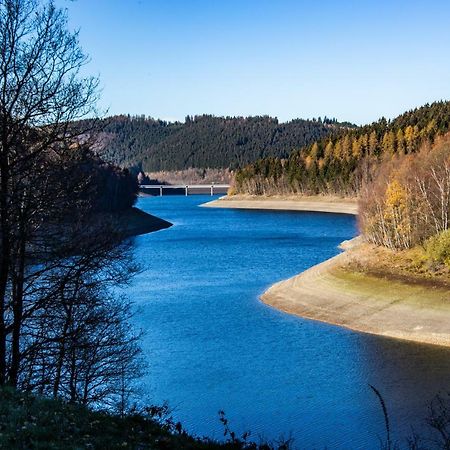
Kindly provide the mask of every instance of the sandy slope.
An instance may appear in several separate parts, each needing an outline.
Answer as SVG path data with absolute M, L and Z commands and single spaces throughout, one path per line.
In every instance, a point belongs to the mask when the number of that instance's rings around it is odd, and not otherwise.
M 356 199 L 347 199 L 336 197 L 317 196 L 305 197 L 294 197 L 290 196 L 270 197 L 233 196 L 227 197 L 227 196 L 200 206 L 206 207 L 225 208 L 250 209 L 262 209 L 275 210 L 298 211 L 304 211 L 325 212 L 334 213 L 357 214 L 357 203 Z
M 343 268 L 355 250 L 350 250 L 320 264 L 290 279 L 278 283 L 269 288 L 261 297 L 263 302 L 285 312 L 307 318 L 341 326 L 354 330 L 368 333 L 424 343 L 450 346 L 450 292 L 445 289 L 430 288 L 430 286 L 413 285 L 352 272 L 347 272 Z

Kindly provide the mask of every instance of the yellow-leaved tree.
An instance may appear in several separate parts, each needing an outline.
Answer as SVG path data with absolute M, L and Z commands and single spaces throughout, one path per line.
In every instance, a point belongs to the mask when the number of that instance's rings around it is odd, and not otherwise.
M 411 243 L 411 225 L 408 204 L 408 195 L 405 188 L 398 179 L 394 178 L 388 184 L 386 189 L 385 198 L 384 218 L 388 226 L 389 233 L 386 237 L 386 242 L 389 243 L 388 247 L 399 249 L 406 249 L 410 247 Z

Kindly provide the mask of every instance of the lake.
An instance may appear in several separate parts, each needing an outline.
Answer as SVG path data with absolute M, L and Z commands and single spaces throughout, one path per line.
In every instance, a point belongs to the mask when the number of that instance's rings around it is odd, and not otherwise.
M 148 367 L 142 382 L 143 397 L 148 403 L 157 404 L 167 401 L 173 410 L 173 415 L 189 432 L 219 438 L 223 436 L 223 428 L 218 419 L 218 410 L 224 410 L 233 430 L 240 432 L 250 429 L 252 440 L 261 436 L 271 439 L 293 435 L 297 448 L 360 449 L 379 449 L 379 438 L 384 438 L 384 424 L 381 408 L 368 384 L 376 386 L 385 399 L 397 438 L 411 434 L 411 426 L 420 431 L 427 414 L 427 405 L 434 395 L 450 388 L 450 350 L 363 334 L 285 314 L 261 303 L 257 298 L 271 284 L 294 275 L 337 254 L 339 243 L 357 234 L 354 216 L 319 213 L 213 209 L 197 206 L 215 197 L 203 196 L 140 197 L 137 207 L 174 223 L 172 228 L 134 238 L 136 258 L 144 268 L 126 292 L 139 308 L 135 323 L 144 330 L 143 348 Z

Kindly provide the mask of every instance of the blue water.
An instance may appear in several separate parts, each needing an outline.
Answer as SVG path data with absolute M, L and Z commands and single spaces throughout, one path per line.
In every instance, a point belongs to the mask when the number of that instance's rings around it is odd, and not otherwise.
M 384 396 L 391 415 L 392 426 L 399 438 L 411 432 L 410 425 L 420 429 L 427 412 L 426 405 L 437 392 L 450 387 L 450 352 L 442 348 L 414 344 L 352 332 L 344 329 L 287 315 L 261 303 L 257 297 L 273 283 L 294 275 L 338 253 L 337 244 L 356 235 L 355 219 L 351 216 L 319 213 L 252 211 L 201 208 L 197 205 L 212 199 L 205 196 L 178 196 L 140 198 L 138 207 L 174 223 L 169 229 L 135 238 L 135 254 L 144 269 L 135 279 L 127 294 L 140 307 L 136 322 L 145 332 L 143 347 L 149 368 L 142 382 L 143 398 L 154 405 L 168 400 L 174 415 L 189 431 L 201 436 L 222 437 L 223 429 L 218 419 L 218 410 L 224 410 L 232 428 L 238 432 L 251 430 L 253 439 L 263 436 L 270 439 L 292 435 L 298 448 L 361 449 L 379 448 L 379 437 L 383 437 L 383 419 L 380 407 L 367 384 L 374 384 Z

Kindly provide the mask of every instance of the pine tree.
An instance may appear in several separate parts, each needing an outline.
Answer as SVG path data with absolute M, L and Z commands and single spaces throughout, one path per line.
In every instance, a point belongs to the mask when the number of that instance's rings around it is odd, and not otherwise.
M 319 157 L 319 150 L 320 152 L 319 146 L 317 142 L 313 142 L 315 143 L 313 144 L 310 152 L 311 157 L 315 160 Z
M 342 158 L 345 159 L 349 159 L 349 158 L 352 153 L 351 141 L 349 136 L 350 135 L 346 134 L 343 139 L 342 142 Z
M 327 144 L 325 148 L 324 156 L 326 161 L 328 161 L 333 157 L 334 153 L 334 146 L 332 141 L 330 140 Z
M 334 147 L 334 151 L 333 155 L 334 159 L 338 160 L 342 160 L 343 158 L 342 145 L 340 140 L 339 140 L 335 143 Z
M 411 153 L 414 149 L 415 135 L 414 128 L 410 125 L 408 125 L 405 130 L 404 134 L 406 146 L 406 151 L 407 153 Z
M 369 150 L 369 138 L 368 134 L 362 134 L 360 138 L 360 142 L 361 150 L 363 154 L 367 154 Z

